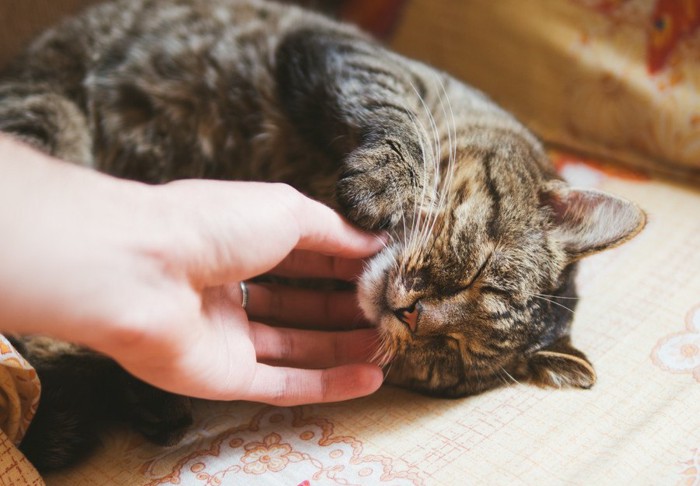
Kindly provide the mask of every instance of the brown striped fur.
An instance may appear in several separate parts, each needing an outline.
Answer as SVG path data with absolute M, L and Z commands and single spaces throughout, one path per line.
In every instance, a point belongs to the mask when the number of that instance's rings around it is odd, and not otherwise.
M 592 387 L 596 376 L 585 355 L 571 345 L 569 335 L 576 295 L 574 279 L 577 261 L 584 256 L 624 242 L 642 229 L 646 217 L 635 205 L 604 193 L 570 188 L 556 176 L 539 142 L 519 123 L 477 91 L 438 71 L 390 52 L 354 28 L 293 7 L 256 0 L 119 0 L 96 7 L 40 36 L 2 77 L 0 85 L 0 128 L 56 156 L 118 176 L 158 184 L 185 177 L 285 182 L 337 209 L 358 225 L 370 230 L 386 229 L 393 237 L 385 249 L 371 261 L 359 285 L 360 306 L 382 335 L 377 361 L 386 366 L 389 382 L 439 396 L 460 397 L 519 380 L 546 386 Z M 190 420 L 189 407 L 181 396 L 165 401 L 163 394 L 132 380 L 119 381 L 130 400 L 115 400 L 144 433 L 162 444 L 176 441 Z M 61 375 L 86 373 L 82 394 L 115 397 L 114 392 L 97 389 L 93 372 L 120 373 L 115 364 L 84 351 L 46 353 L 46 341 L 18 340 L 44 377 L 61 386 Z M 50 404 L 42 403 L 30 443 L 40 443 L 57 430 Z M 40 468 L 56 467 L 71 461 L 47 445 L 43 451 L 25 447 Z

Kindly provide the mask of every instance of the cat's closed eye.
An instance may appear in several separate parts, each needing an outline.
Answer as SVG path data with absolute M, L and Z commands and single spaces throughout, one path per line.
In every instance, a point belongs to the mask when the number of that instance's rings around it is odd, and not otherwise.
M 468 279 L 467 283 L 458 288 L 454 293 L 456 294 L 468 291 L 473 288 L 475 284 L 479 283 L 481 278 L 491 261 L 493 257 L 494 253 L 490 252 L 483 261 L 476 269 L 471 275 Z

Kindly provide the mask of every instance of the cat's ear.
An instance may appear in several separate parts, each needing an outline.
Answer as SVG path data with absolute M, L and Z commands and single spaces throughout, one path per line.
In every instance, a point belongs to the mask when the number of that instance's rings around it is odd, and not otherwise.
M 571 259 L 576 260 L 583 257 L 624 243 L 641 231 L 646 223 L 646 215 L 636 204 L 598 190 L 573 188 L 560 181 L 550 181 L 540 195 L 541 203 L 550 209 L 553 225 L 553 236 L 560 241 Z
M 554 343 L 536 352 L 528 360 L 528 375 L 529 381 L 539 386 L 560 388 L 565 387 L 590 388 L 595 384 L 596 374 L 592 365 L 583 353 L 571 345 L 569 337 L 565 335 Z

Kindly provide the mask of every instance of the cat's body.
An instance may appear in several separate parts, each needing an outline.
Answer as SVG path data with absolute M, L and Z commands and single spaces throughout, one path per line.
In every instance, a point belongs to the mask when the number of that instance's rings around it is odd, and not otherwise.
M 481 94 L 445 74 L 387 51 L 359 31 L 297 8 L 251 0 L 123 0 L 99 6 L 41 36 L 7 72 L 0 86 L 0 128 L 59 157 L 115 175 L 155 183 L 194 177 L 285 182 L 334 207 L 365 229 L 388 229 L 393 241 L 373 260 L 359 285 L 360 304 L 368 318 L 379 327 L 384 340 L 378 359 L 389 366 L 388 380 L 431 394 L 456 397 L 476 393 L 516 379 L 554 386 L 591 386 L 596 378 L 590 363 L 569 342 L 576 262 L 583 256 L 623 242 L 641 229 L 645 216 L 632 204 L 597 192 L 572 190 L 557 178 L 540 144 L 525 128 Z M 175 441 L 190 415 L 186 400 L 173 397 L 178 414 L 149 432 L 153 419 L 131 414 L 140 430 L 163 444 Z M 129 382 L 127 389 L 141 388 L 128 406 L 148 408 L 154 390 Z M 52 366 L 54 356 L 36 351 L 39 373 Z M 36 342 L 23 338 L 31 362 Z

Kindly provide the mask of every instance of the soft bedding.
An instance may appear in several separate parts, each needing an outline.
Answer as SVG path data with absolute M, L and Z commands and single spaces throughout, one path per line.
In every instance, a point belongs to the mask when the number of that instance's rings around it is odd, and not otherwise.
M 552 154 L 562 174 L 574 183 L 604 189 L 643 203 L 649 214 L 649 226 L 636 240 L 620 248 L 585 260 L 578 279 L 581 298 L 576 310 L 574 338 L 595 364 L 599 382 L 590 390 L 545 390 L 518 384 L 461 400 L 432 399 L 389 386 L 368 398 L 338 404 L 284 408 L 247 403 L 197 403 L 195 427 L 181 444 L 168 450 L 150 445 L 138 435 L 118 427 L 106 434 L 101 447 L 88 461 L 76 467 L 44 478 L 50 485 L 243 484 L 317 485 L 592 484 L 700 484 L 700 255 L 700 193 L 599 163 L 556 152 Z
M 638 238 L 618 249 L 585 260 L 579 273 L 580 301 L 576 308 L 573 338 L 595 365 L 599 382 L 590 390 L 545 390 L 518 384 L 460 400 L 433 399 L 387 386 L 371 397 L 344 403 L 279 409 L 258 404 L 198 402 L 195 426 L 180 445 L 166 450 L 119 426 L 109 430 L 95 454 L 79 466 L 43 477 L 49 485 L 242 484 L 316 485 L 593 484 L 700 484 L 700 191 L 604 163 L 606 157 L 689 181 L 698 180 L 700 134 L 694 117 L 698 109 L 697 65 L 681 66 L 698 33 L 681 38 L 677 53 L 666 59 L 675 70 L 648 74 L 642 34 L 635 34 L 628 18 L 653 13 L 653 0 L 540 0 L 528 3 L 528 12 L 516 9 L 516 0 L 461 2 L 454 11 L 455 2 L 414 0 L 394 3 L 385 11 L 403 15 L 381 24 L 384 34 L 395 28 L 392 43 L 404 52 L 428 59 L 485 89 L 521 116 L 551 142 L 598 155 L 589 160 L 560 151 L 551 151 L 560 173 L 574 184 L 604 189 L 636 201 L 650 214 L 647 228 Z M 24 362 L 3 340 L 0 346 L 0 407 L 0 485 L 41 484 L 42 480 L 15 447 L 36 405 L 38 387 Z M 0 4 L 0 14 L 43 9 L 34 1 Z M 509 43 L 516 43 L 518 56 L 500 56 Z M 346 11 L 365 19 L 361 2 Z M 12 49 L 17 39 L 2 33 L 0 39 Z M 556 75 L 565 75 L 566 86 L 558 86 Z M 69 9 L 81 2 L 64 2 Z

